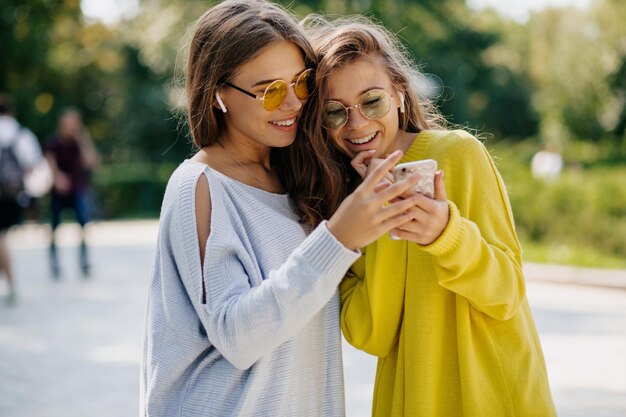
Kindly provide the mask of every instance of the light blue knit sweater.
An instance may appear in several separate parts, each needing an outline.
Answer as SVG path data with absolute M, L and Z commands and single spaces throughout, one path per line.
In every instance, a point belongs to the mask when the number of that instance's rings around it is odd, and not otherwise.
M 197 416 L 299 416 L 343 416 L 345 412 L 337 286 L 351 264 L 359 257 L 359 253 L 348 250 L 335 239 L 323 223 L 308 236 L 299 223 L 288 196 L 269 193 L 238 182 L 200 163 L 185 161 L 174 173 L 169 181 L 162 206 L 158 244 L 151 279 L 145 329 L 141 378 L 141 415 L 154 417 Z M 208 180 L 211 197 L 211 230 L 202 271 L 195 218 L 195 192 L 197 180 Z

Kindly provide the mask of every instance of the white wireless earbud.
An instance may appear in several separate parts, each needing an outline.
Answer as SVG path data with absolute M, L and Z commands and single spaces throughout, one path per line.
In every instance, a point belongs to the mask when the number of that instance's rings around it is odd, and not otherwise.
M 400 113 L 405 113 L 404 95 L 402 92 L 398 92 L 398 94 L 400 101 Z
M 227 113 L 227 109 L 224 104 L 218 91 L 217 93 L 216 91 L 216 99 L 220 108 L 221 109 L 223 113 Z

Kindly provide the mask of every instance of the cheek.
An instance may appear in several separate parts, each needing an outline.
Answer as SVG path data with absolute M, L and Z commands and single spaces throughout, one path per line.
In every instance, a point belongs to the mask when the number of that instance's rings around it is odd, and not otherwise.
M 392 108 L 388 114 L 387 114 L 383 120 L 383 122 L 387 135 L 395 136 L 398 132 L 399 126 L 399 119 L 395 112 L 395 108 Z
M 238 108 L 237 111 L 237 116 L 241 123 L 251 125 L 267 119 L 269 112 L 265 111 L 261 105 L 255 102 L 252 102 Z
M 257 111 L 259 109 L 249 108 L 244 108 L 243 106 L 238 108 L 229 108 L 227 115 L 227 123 L 229 123 L 231 128 L 234 128 L 239 131 L 244 133 L 249 136 L 253 137 L 265 131 L 267 127 L 264 115 Z

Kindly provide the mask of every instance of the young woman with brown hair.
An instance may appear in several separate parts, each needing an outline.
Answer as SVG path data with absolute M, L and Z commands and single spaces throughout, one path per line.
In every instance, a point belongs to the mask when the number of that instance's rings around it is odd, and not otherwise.
M 373 400 L 373 416 L 438 416 L 515 417 L 555 416 L 542 350 L 526 297 L 520 248 L 505 187 L 489 154 L 480 141 L 463 130 L 446 130 L 442 119 L 430 104 L 418 96 L 414 83 L 414 66 L 390 33 L 369 21 L 350 18 L 330 23 L 312 18 L 310 38 L 319 60 L 316 75 L 320 103 L 316 111 L 323 123 L 309 126 L 334 145 L 344 176 L 350 178 L 343 189 L 345 193 L 370 179 L 371 168 L 389 153 L 403 151 L 403 162 L 434 158 L 441 170 L 435 175 L 433 199 L 421 195 L 411 220 L 369 245 L 341 284 L 341 322 L 344 336 L 354 346 L 379 357 Z
M 340 205 L 327 222 L 322 213 L 339 201 L 341 186 L 324 166 L 325 144 L 312 142 L 312 137 L 299 126 L 306 113 L 315 58 L 300 26 L 284 9 L 264 1 L 227 0 L 211 8 L 197 22 L 190 47 L 186 79 L 189 127 L 198 152 L 179 166 L 169 181 L 162 206 L 157 250 L 152 273 L 146 320 L 141 379 L 141 408 L 145 416 L 344 416 L 338 284 L 359 254 L 358 249 L 409 220 L 416 200 L 385 204 L 407 190 L 417 178 L 390 186 L 377 185 L 402 154 L 394 153 Z M 311 198 L 312 188 L 323 187 L 332 193 L 325 201 Z

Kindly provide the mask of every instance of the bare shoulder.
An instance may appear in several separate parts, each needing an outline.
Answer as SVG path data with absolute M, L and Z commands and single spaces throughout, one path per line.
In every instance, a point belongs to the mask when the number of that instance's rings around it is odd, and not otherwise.
M 197 232 L 199 241 L 201 258 L 203 259 L 206 246 L 206 243 L 210 233 L 211 211 L 211 199 L 208 180 L 205 174 L 202 174 L 198 179 L 195 192 L 195 209 Z

